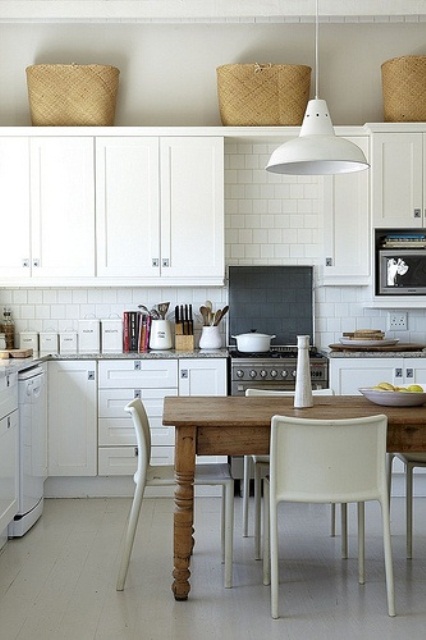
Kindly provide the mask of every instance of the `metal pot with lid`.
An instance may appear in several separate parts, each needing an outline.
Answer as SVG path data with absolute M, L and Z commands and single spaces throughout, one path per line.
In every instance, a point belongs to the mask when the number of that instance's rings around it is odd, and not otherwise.
M 276 336 L 267 334 L 257 333 L 256 330 L 251 331 L 253 332 L 230 336 L 236 340 L 238 351 L 246 353 L 268 352 L 270 350 L 271 342 Z

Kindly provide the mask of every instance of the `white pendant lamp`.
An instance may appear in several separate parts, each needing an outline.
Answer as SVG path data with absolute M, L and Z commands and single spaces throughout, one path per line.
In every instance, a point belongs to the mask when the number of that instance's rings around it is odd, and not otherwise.
M 300 132 L 299 137 L 284 143 L 273 152 L 266 167 L 267 171 L 279 174 L 304 175 L 323 175 L 355 172 L 369 168 L 369 164 L 360 148 L 346 139 L 336 136 L 329 114 L 326 102 L 318 98 L 319 73 L 318 46 L 319 38 L 318 0 L 316 0 L 316 13 L 315 62 L 316 66 L 315 89 L 315 99 L 309 101 L 307 107 Z

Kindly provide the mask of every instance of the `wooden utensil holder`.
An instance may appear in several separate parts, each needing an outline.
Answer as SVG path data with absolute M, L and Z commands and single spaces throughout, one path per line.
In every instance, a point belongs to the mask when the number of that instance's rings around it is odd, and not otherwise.
M 185 335 L 175 334 L 175 351 L 194 351 L 194 335 Z

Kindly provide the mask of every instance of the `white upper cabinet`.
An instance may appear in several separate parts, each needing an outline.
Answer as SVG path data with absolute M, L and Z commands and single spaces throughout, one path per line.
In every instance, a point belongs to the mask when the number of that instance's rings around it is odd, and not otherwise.
M 167 280 L 167 284 L 222 284 L 224 276 L 224 154 L 223 139 L 214 137 L 100 137 L 96 139 L 96 163 L 97 277 L 122 278 L 144 285 L 158 282 L 158 278 Z
M 97 248 L 97 276 L 102 277 L 145 278 L 159 277 L 160 273 L 159 165 L 159 144 L 158 137 L 100 137 L 96 139 L 96 226 Z
M 370 170 L 365 170 L 354 173 L 336 175 L 324 178 L 324 250 L 323 283 L 329 285 L 369 285 L 371 272 L 369 190 Z M 346 138 L 360 147 L 368 159 L 368 137 Z
M 0 276 L 9 278 L 18 277 L 24 279 L 30 277 L 30 220 L 29 187 L 29 142 L 27 137 L 1 137 L 0 142 L 0 209 L 2 213 L 4 240 L 0 253 Z
M 172 283 L 183 280 L 196 285 L 201 283 L 222 284 L 224 276 L 224 149 L 223 138 L 167 137 L 160 140 L 161 181 L 161 276 Z
M 399 228 L 406 227 L 413 228 L 425 226 L 425 218 L 426 196 L 424 186 L 425 169 L 424 154 L 425 139 L 423 133 L 417 132 L 408 133 L 398 132 L 394 133 L 372 133 L 372 211 L 374 228 Z
M 30 140 L 31 162 L 31 235 L 32 249 L 31 254 L 33 279 L 70 277 L 75 278 L 95 275 L 94 148 L 93 137 L 35 137 Z

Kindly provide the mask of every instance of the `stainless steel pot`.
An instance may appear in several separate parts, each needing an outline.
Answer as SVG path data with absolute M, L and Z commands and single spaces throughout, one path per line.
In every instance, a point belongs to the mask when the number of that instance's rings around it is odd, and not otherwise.
M 269 352 L 271 340 L 277 336 L 273 335 L 270 335 L 258 333 L 254 331 L 253 332 L 232 336 L 236 341 L 238 351 L 246 353 Z

